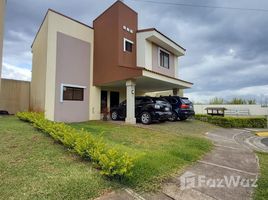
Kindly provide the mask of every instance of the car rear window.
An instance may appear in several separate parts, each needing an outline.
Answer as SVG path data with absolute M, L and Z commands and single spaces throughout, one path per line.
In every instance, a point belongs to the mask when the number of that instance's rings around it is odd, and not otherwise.
M 185 98 L 181 98 L 181 102 L 185 104 L 190 104 L 191 103 L 189 99 Z
M 159 103 L 164 102 L 162 101 L 167 102 L 169 102 L 165 99 L 163 98 L 159 98 L 155 97 L 157 98 L 153 98 L 154 102 Z

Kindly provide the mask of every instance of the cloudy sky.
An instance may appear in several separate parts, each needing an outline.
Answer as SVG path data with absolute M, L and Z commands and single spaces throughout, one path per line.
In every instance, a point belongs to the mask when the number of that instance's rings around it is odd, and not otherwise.
M 155 27 L 187 49 L 186 55 L 180 59 L 180 78 L 195 83 L 192 89 L 185 91 L 186 95 L 196 102 L 204 102 L 215 96 L 227 99 L 234 97 L 256 98 L 261 101 L 268 97 L 268 0 L 224 0 L 135 0 L 125 0 L 126 5 L 127 4 L 139 13 L 139 28 L 144 28 Z M 111 4 L 116 0 L 22 0 L 8 0 L 6 18 L 5 31 L 3 69 L 2 77 L 16 79 L 27 80 L 31 80 L 31 44 L 37 31 L 48 8 L 51 8 L 87 24 L 92 26 L 92 21 Z M 239 8 L 262 9 L 262 11 L 231 9 L 223 9 L 200 7 L 193 7 L 178 5 L 174 5 L 177 3 L 199 5 L 206 5 L 214 7 L 226 7 Z M 165 2 L 165 4 L 152 3 L 156 1 L 161 2 Z

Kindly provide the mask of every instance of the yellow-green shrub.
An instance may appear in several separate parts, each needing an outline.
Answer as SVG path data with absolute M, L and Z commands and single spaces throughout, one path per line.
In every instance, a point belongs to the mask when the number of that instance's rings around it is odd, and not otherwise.
M 74 150 L 76 152 L 81 156 L 88 159 L 92 160 L 96 167 L 100 169 L 102 174 L 111 177 L 122 177 L 127 176 L 131 174 L 131 170 L 133 166 L 133 159 L 128 155 L 117 150 L 113 148 L 108 148 L 106 144 L 100 139 L 93 137 L 90 133 L 83 130 L 79 131 L 63 123 L 59 123 L 50 121 L 45 119 L 42 113 L 25 112 L 17 113 L 17 117 L 22 120 L 28 122 L 32 123 L 35 128 L 50 135 L 54 139 L 70 149 Z
M 196 119 L 217 125 L 222 127 L 229 128 L 264 128 L 267 126 L 267 122 L 266 118 L 262 117 L 237 117 L 225 116 L 227 117 L 216 116 L 206 115 L 197 114 L 195 115 L 195 119 Z

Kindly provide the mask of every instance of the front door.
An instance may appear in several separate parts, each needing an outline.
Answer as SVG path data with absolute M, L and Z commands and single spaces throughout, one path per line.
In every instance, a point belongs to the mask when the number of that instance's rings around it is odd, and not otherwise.
M 119 105 L 119 92 L 110 92 L 110 108 L 114 107 Z

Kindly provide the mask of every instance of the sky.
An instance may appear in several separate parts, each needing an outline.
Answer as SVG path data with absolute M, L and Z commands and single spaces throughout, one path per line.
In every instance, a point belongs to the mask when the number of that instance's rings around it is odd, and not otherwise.
M 179 59 L 179 78 L 194 83 L 192 89 L 185 90 L 185 95 L 195 102 L 207 102 L 214 97 L 220 97 L 227 100 L 236 97 L 254 99 L 262 103 L 268 99 L 268 0 L 224 0 L 125 0 L 124 2 L 139 13 L 139 29 L 154 27 L 187 49 L 185 56 Z M 51 8 L 91 26 L 94 19 L 116 0 L 22 0 L 8 0 L 6 11 L 5 24 L 4 47 L 2 77 L 21 80 L 31 80 L 31 64 L 32 60 L 31 45 L 48 8 Z M 206 5 L 214 7 L 225 7 L 259 9 L 267 9 L 267 11 L 261 11 L 199 7 L 176 5 L 174 3 L 198 5 Z M 157 1 L 165 4 L 152 3 Z

